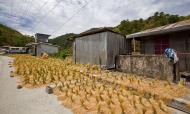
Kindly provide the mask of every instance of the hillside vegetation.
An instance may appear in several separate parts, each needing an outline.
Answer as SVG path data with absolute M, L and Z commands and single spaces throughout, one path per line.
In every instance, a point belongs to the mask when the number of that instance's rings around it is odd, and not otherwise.
M 61 46 L 61 49 L 68 48 L 72 46 L 72 42 L 69 38 L 73 37 L 75 34 L 73 33 L 67 33 L 69 34 L 62 35 L 57 37 L 53 39 L 50 39 L 49 42 L 53 44 L 55 44 Z
M 128 20 L 124 20 L 120 22 L 120 24 L 113 28 L 115 29 L 112 29 L 116 32 L 118 32 L 122 34 L 126 35 L 142 31 L 148 29 L 154 28 L 157 27 L 162 26 L 173 23 L 185 20 L 190 19 L 190 15 L 188 16 L 183 16 L 167 14 L 163 12 L 157 12 L 155 13 L 153 14 L 155 15 L 148 17 L 150 18 L 145 19 L 131 20 L 131 21 L 127 19 Z
M 26 46 L 24 45 L 30 42 L 33 41 L 33 38 L 28 36 L 26 36 L 17 31 L 2 24 L 0 24 L 0 46 L 6 45 L 17 46 Z
M 54 55 L 52 56 L 59 58 L 64 58 L 68 56 L 71 56 L 72 54 L 72 41 L 73 40 L 69 39 L 75 35 L 77 34 L 71 33 L 67 33 L 69 34 L 62 35 L 57 37 L 53 39 L 50 39 L 49 42 L 53 44 L 61 46 L 60 47 L 60 51 Z

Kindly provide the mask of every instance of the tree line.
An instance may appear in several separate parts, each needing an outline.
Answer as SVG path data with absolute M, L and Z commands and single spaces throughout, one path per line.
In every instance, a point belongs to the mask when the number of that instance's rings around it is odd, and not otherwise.
M 142 18 L 135 20 L 127 20 L 129 19 L 121 21 L 120 24 L 113 28 L 114 31 L 117 32 L 118 32 L 124 35 L 128 35 L 134 33 L 139 32 L 144 30 L 153 28 L 169 24 L 185 20 L 190 19 L 190 14 L 189 16 L 185 16 L 173 15 L 162 12 L 155 12 L 153 16 L 151 16 L 146 19 L 142 19 Z

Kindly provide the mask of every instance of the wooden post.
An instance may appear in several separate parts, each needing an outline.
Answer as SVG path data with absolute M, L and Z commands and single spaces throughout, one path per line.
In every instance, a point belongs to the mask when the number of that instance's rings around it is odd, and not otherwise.
M 76 63 L 76 42 L 74 40 L 74 45 L 75 53 L 74 51 L 75 55 L 74 54 L 75 57 L 75 65 Z

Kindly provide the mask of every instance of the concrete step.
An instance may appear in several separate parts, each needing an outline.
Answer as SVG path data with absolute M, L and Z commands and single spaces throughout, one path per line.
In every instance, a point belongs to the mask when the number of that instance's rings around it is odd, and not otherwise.
M 190 105 L 190 99 L 189 101 L 190 95 L 186 96 L 188 97 L 182 98 L 177 98 L 173 100 L 169 103 L 168 102 L 168 106 L 176 109 L 184 112 L 190 114 L 190 108 L 188 108 L 188 105 Z

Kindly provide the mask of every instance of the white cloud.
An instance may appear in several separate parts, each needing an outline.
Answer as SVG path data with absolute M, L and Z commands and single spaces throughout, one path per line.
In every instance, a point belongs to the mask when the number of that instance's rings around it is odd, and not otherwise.
M 72 33 L 70 32 L 79 33 L 92 27 L 109 26 L 114 26 L 119 24 L 121 20 L 127 19 L 131 19 L 146 18 L 152 14 L 157 11 L 162 11 L 174 14 L 186 15 L 190 14 L 190 1 L 188 0 L 129 0 L 91 0 L 89 4 L 78 14 L 67 23 L 63 27 L 62 25 L 74 14 L 84 5 L 90 0 L 3 0 L 0 0 L 0 22 L 5 24 L 16 29 L 25 34 L 33 34 L 37 32 L 49 34 L 53 35 L 53 37 L 67 33 Z

